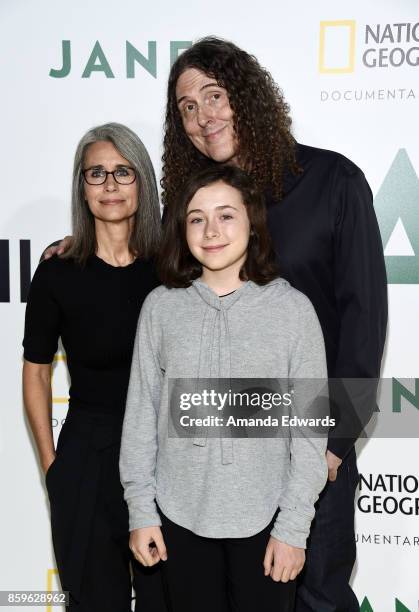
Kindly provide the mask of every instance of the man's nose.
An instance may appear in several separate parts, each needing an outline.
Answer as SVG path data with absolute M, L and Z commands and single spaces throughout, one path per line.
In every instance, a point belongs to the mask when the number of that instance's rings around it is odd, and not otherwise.
M 202 105 L 198 105 L 197 114 L 197 120 L 200 127 L 206 127 L 206 125 L 214 119 L 214 110 L 210 108 L 207 104 L 200 104 Z

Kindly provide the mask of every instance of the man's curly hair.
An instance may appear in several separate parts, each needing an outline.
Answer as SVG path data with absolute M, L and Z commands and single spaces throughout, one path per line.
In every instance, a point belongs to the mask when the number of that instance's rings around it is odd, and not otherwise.
M 163 174 L 161 182 L 163 205 L 169 205 L 175 201 L 185 180 L 191 173 L 213 163 L 194 146 L 185 133 L 176 98 L 176 85 L 181 73 L 190 68 L 195 68 L 217 80 L 218 84 L 226 89 L 234 116 L 234 124 L 239 144 L 238 157 L 240 166 L 250 174 L 261 191 L 267 191 L 276 199 L 281 199 L 283 192 L 283 177 L 286 170 L 296 173 L 300 172 L 295 155 L 295 141 L 291 133 L 291 119 L 289 115 L 289 107 L 269 72 L 262 68 L 255 57 L 242 50 L 232 43 L 215 37 L 207 37 L 200 40 L 181 54 L 172 67 L 169 77 L 164 133 Z

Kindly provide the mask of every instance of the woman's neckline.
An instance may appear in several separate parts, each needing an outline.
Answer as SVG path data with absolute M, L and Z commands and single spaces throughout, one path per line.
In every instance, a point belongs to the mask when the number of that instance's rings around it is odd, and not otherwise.
M 137 258 L 133 258 L 135 259 L 130 263 L 126 265 L 122 266 L 118 266 L 111 264 L 107 262 L 96 254 L 92 255 L 96 261 L 103 266 L 109 268 L 116 270 L 120 270 L 129 269 L 133 267 L 136 263 L 137 262 Z

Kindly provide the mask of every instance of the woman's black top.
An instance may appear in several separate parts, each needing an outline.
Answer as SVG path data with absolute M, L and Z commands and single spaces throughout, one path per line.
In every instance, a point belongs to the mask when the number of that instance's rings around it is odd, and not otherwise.
M 27 361 L 43 364 L 51 363 L 57 350 L 59 336 L 66 352 L 68 368 L 71 377 L 70 398 L 70 407 L 90 412 L 111 413 L 123 415 L 129 379 L 131 360 L 137 322 L 142 303 L 149 292 L 159 284 L 152 262 L 138 259 L 128 266 L 122 267 L 111 266 L 96 256 L 91 256 L 84 267 L 77 264 L 71 259 L 52 258 L 39 264 L 31 283 L 26 312 L 24 342 L 24 356 Z

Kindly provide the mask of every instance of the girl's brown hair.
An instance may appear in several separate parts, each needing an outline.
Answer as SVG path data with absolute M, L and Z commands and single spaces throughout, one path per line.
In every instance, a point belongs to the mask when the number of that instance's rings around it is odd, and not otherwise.
M 165 210 L 163 228 L 163 239 L 158 262 L 160 279 L 167 287 L 188 287 L 194 279 L 202 275 L 202 266 L 190 252 L 186 239 L 186 218 L 188 205 L 199 189 L 218 182 L 222 182 L 238 190 L 242 197 L 247 213 L 251 229 L 246 260 L 240 272 L 240 279 L 245 280 L 251 280 L 260 285 L 264 285 L 279 276 L 271 241 L 266 222 L 266 209 L 260 193 L 256 188 L 250 176 L 235 166 L 216 164 L 191 175 L 183 186 L 181 195 L 176 202 Z

